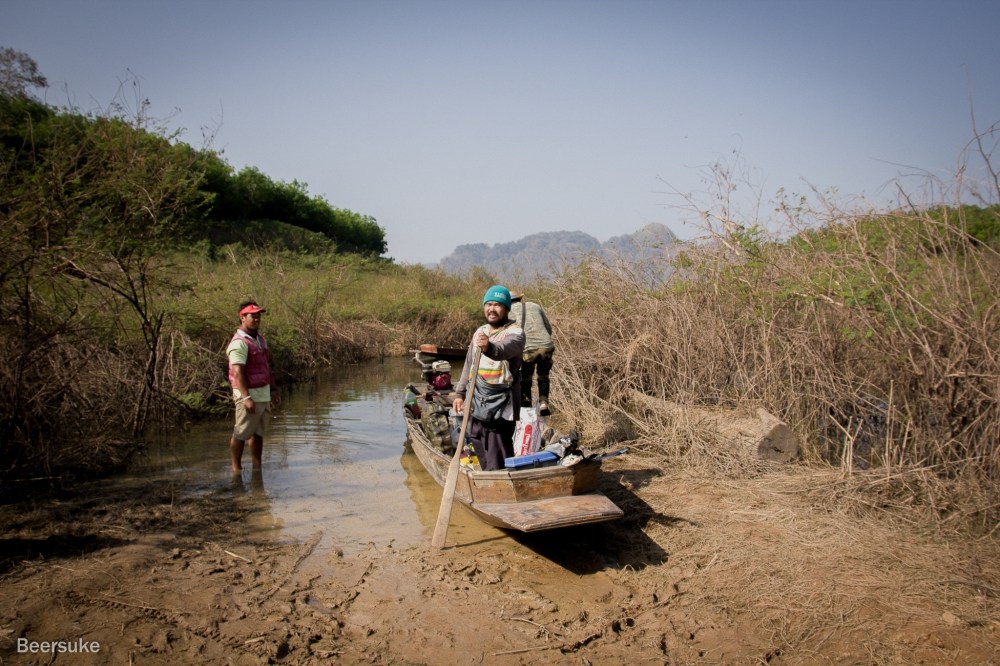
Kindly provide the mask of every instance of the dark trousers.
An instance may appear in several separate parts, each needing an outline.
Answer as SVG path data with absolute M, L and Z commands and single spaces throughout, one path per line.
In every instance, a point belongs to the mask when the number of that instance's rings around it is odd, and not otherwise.
M 524 353 L 522 357 L 521 380 L 521 395 L 522 407 L 530 407 L 532 403 L 532 393 L 531 389 L 533 377 L 537 369 L 538 402 L 548 402 L 550 384 L 549 375 L 552 365 L 553 350 L 547 349 L 540 349 Z
M 502 419 L 486 423 L 470 417 L 467 435 L 473 446 L 481 468 L 485 470 L 499 470 L 504 469 L 505 458 L 513 456 L 513 436 L 515 428 L 515 422 Z

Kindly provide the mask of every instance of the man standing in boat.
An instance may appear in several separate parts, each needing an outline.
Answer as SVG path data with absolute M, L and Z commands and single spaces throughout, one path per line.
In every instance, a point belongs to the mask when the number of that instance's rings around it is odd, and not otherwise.
M 550 385 L 550 373 L 553 362 L 554 344 L 552 338 L 552 328 L 545 311 L 539 303 L 525 300 L 523 294 L 514 294 L 512 298 L 512 309 L 511 316 L 515 323 L 523 328 L 526 338 L 525 346 L 522 357 L 521 398 L 523 406 L 530 407 L 532 402 L 532 382 L 537 368 L 538 401 L 537 406 L 539 416 L 549 416 L 548 400 Z
M 232 387 L 235 404 L 235 424 L 230 444 L 232 470 L 235 474 L 242 470 L 242 456 L 246 441 L 250 441 L 252 468 L 257 471 L 261 470 L 263 441 L 272 405 L 280 404 L 280 396 L 276 387 L 270 365 L 270 353 L 265 339 L 259 331 L 261 316 L 266 311 L 251 300 L 241 304 L 239 310 L 240 325 L 226 349 L 229 365 L 229 379 Z
M 457 396 L 453 404 L 456 413 L 463 414 L 465 409 L 471 409 L 467 433 L 483 470 L 504 469 L 504 459 L 513 455 L 513 437 L 521 400 L 520 375 L 525 338 L 524 330 L 510 319 L 511 297 L 509 290 L 501 285 L 494 285 L 487 290 L 483 299 L 483 312 L 486 323 L 476 331 L 469 346 L 460 380 L 455 389 Z M 471 405 L 465 404 L 477 349 L 481 352 L 479 365 L 475 372 L 475 388 Z

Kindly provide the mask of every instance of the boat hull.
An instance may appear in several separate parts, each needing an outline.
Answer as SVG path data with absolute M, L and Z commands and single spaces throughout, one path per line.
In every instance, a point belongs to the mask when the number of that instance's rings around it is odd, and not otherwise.
M 623 516 L 622 510 L 597 490 L 601 461 L 587 460 L 570 467 L 558 465 L 519 470 L 475 471 L 462 467 L 455 487 L 455 499 L 467 507 L 485 522 L 495 527 L 530 532 L 616 520 Z M 439 485 L 444 485 L 451 459 L 431 444 L 415 419 L 406 417 L 408 441 L 423 466 Z

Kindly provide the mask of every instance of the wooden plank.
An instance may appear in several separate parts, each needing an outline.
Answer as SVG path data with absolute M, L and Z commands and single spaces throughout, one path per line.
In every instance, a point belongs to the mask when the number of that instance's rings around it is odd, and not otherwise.
M 616 520 L 623 516 L 623 511 L 605 496 L 597 493 L 551 498 L 511 504 L 473 504 L 470 508 L 482 517 L 484 513 L 497 526 L 529 532 Z

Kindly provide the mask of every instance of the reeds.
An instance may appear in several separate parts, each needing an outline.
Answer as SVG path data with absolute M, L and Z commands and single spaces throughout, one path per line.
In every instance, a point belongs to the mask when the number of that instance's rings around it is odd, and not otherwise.
M 1000 256 L 994 246 L 976 241 L 967 231 L 962 209 L 945 208 L 880 215 L 834 215 L 784 241 L 767 239 L 755 231 L 726 235 L 727 242 L 685 246 L 666 259 L 674 268 L 669 278 L 652 286 L 642 279 L 642 269 L 597 259 L 562 277 L 548 310 L 558 325 L 556 379 L 563 411 L 594 440 L 643 435 L 638 448 L 670 465 L 681 462 L 738 472 L 723 443 L 678 421 L 652 420 L 632 409 L 626 396 L 633 390 L 678 403 L 741 411 L 763 407 L 789 424 L 805 444 L 804 460 L 839 467 L 846 477 L 869 469 L 889 479 L 916 469 L 908 483 L 923 487 L 918 495 L 934 505 L 942 518 L 974 523 L 989 532 L 1000 516 L 997 482 L 1000 478 L 1000 405 Z

